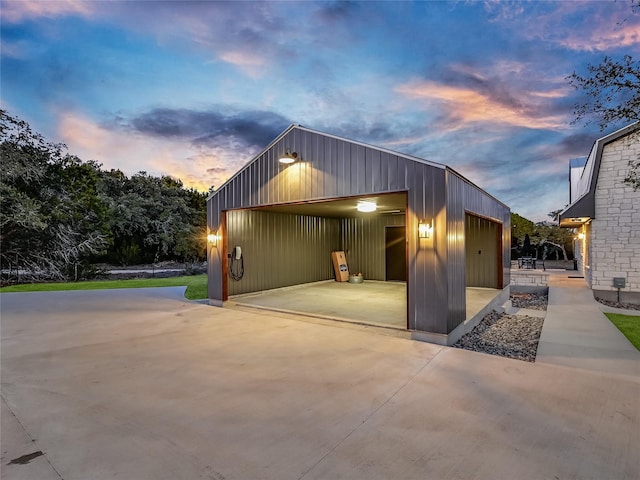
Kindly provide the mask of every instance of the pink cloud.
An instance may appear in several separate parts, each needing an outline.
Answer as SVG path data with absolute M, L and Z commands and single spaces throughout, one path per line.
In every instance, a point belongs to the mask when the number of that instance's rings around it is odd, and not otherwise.
M 539 92 L 519 92 L 522 100 L 519 105 L 513 105 L 506 103 L 502 103 L 489 95 L 469 88 L 449 85 L 432 81 L 415 81 L 397 86 L 396 91 L 408 98 L 422 101 L 427 105 L 438 108 L 447 118 L 449 128 L 458 129 L 467 124 L 476 123 L 481 123 L 516 126 L 537 129 L 556 129 L 564 126 L 564 118 L 556 115 L 545 115 L 539 112 L 541 108 L 534 98 L 543 97 L 549 93 Z
M 523 34 L 530 39 L 553 43 L 573 51 L 604 51 L 621 48 L 632 48 L 637 49 L 640 44 L 640 14 L 634 13 L 631 7 L 631 2 L 625 1 L 563 1 L 561 2 L 549 2 L 545 4 L 554 7 L 547 11 L 542 11 L 534 16 L 522 16 L 516 21 L 511 23 L 512 28 Z
M 219 58 L 224 61 L 237 67 L 247 75 L 253 78 L 257 78 L 264 70 L 266 63 L 265 58 L 259 55 L 254 52 L 250 52 L 238 50 L 232 50 L 219 53 Z
M 18 1 L 4 1 L 2 4 L 1 16 L 3 21 L 7 21 L 12 23 L 21 21 L 25 19 L 43 17 L 53 17 L 72 14 L 87 16 L 92 13 L 92 2 L 80 0 L 57 0 L 53 1 L 33 0 L 20 0 Z
M 206 192 L 211 185 L 220 186 L 257 152 L 247 152 L 246 147 L 239 151 L 224 146 L 204 149 L 182 141 L 147 136 L 137 133 L 108 129 L 79 114 L 64 112 L 59 115 L 58 123 L 59 127 L 58 136 L 69 148 L 69 152 L 84 160 L 94 160 L 102 164 L 105 169 L 121 169 L 127 176 L 143 170 L 153 175 L 166 175 L 182 180 L 185 185 Z
M 636 24 L 629 24 L 627 22 L 616 28 L 611 27 L 607 28 L 577 29 L 572 30 L 569 36 L 558 41 L 561 45 L 572 50 L 583 51 L 604 51 L 616 48 L 638 46 L 640 45 L 640 25 Z

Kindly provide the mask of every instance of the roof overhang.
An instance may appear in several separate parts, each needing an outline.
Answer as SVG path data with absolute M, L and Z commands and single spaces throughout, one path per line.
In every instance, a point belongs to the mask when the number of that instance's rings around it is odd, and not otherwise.
M 559 226 L 565 228 L 573 228 L 578 227 L 595 217 L 595 212 L 594 191 L 589 191 L 560 213 L 559 218 Z

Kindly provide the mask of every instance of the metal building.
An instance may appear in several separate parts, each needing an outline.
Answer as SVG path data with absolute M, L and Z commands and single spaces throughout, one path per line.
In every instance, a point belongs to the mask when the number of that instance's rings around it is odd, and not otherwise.
M 472 327 L 466 315 L 467 287 L 494 289 L 503 301 L 508 293 L 510 262 L 510 211 L 508 207 L 448 167 L 404 154 L 319 132 L 293 124 L 251 161 L 210 196 L 207 202 L 209 237 L 208 260 L 209 298 L 212 305 L 222 306 L 230 296 L 335 279 L 331 251 L 345 251 L 350 269 L 362 273 L 366 281 L 405 281 L 406 317 L 402 322 L 415 338 L 450 345 Z M 366 201 L 375 211 L 362 213 L 356 207 Z M 242 257 L 241 266 L 235 256 Z

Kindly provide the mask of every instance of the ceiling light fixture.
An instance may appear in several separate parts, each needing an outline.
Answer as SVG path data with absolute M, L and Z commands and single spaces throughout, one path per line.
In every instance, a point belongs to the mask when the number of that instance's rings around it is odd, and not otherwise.
M 292 152 L 288 149 L 287 148 L 286 152 L 279 157 L 279 162 L 285 164 L 290 164 L 295 162 L 298 156 L 297 152 Z
M 371 201 L 359 201 L 357 204 L 357 210 L 361 212 L 372 212 L 376 211 L 377 207 L 376 203 Z

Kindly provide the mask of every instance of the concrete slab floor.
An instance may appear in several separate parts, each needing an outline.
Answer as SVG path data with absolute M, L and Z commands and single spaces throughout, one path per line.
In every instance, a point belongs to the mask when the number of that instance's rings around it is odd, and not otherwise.
M 405 330 L 407 326 L 406 282 L 388 282 L 367 280 L 361 284 L 354 284 L 329 280 L 258 292 L 232 296 L 228 306 L 238 305 L 255 307 L 290 313 L 303 313 L 324 318 L 381 326 L 398 328 Z M 467 320 L 473 317 L 497 296 L 501 290 L 471 287 L 466 289 Z
M 305 313 L 324 318 L 406 329 L 406 284 L 402 282 L 387 282 L 366 280 L 360 284 L 329 280 L 258 292 L 232 296 L 230 300 L 233 304 L 271 309 L 276 311 Z
M 2 398 L 10 412 L 12 428 L 5 430 L 6 408 L 2 413 L 2 478 L 53 478 L 76 479 L 133 478 L 138 480 L 187 478 L 228 479 L 512 479 L 638 479 L 640 474 L 637 446 L 640 442 L 640 378 L 618 377 L 554 365 L 538 365 L 378 334 L 383 330 L 333 322 L 322 325 L 269 312 L 233 310 L 186 302 L 178 298 L 184 289 L 161 289 L 1 294 L 2 322 Z M 13 459 L 39 451 L 44 453 L 30 463 L 8 465 Z M 24 469 L 50 466 L 48 474 L 29 476 Z

